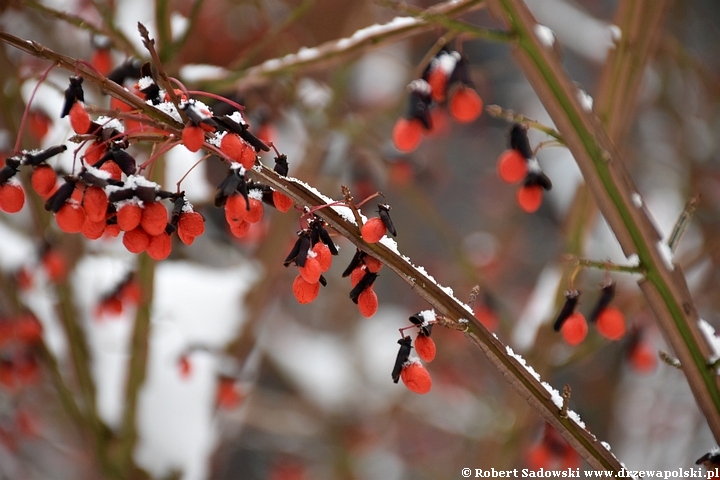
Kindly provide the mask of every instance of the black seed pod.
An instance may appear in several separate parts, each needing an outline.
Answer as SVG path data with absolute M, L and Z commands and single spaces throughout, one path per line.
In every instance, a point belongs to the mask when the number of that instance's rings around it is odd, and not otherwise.
M 409 119 L 418 119 L 427 131 L 432 129 L 432 122 L 430 114 L 430 107 L 431 103 L 430 88 L 429 84 L 423 80 L 416 80 L 410 83 L 410 92 L 405 117 Z
M 554 331 L 560 331 L 562 325 L 569 316 L 574 313 L 575 309 L 577 305 L 580 292 L 576 290 L 566 292 L 566 301 L 554 323 L 553 327 Z
M 390 206 L 386 204 L 378 204 L 378 210 L 379 216 L 383 222 L 388 232 L 394 236 L 397 236 L 397 233 L 391 218 L 389 214 Z
M 397 342 L 400 346 L 392 373 L 392 378 L 394 383 L 398 383 L 403 366 L 408 360 L 412 347 L 412 342 L 411 337 L 405 336 Z
M 415 325 L 419 326 L 419 333 L 424 336 L 431 336 L 433 324 L 426 323 L 424 317 L 420 316 L 420 312 L 409 317 L 409 320 Z
M 60 209 L 71 196 L 75 188 L 77 181 L 67 176 L 63 185 L 61 185 L 55 193 L 47 199 L 44 206 L 45 210 L 57 213 Z
M 533 152 L 528 139 L 527 131 L 527 127 L 516 122 L 512 127 L 510 133 L 510 148 L 518 151 L 527 159 L 533 158 Z
M 69 79 L 70 84 L 64 93 L 65 101 L 60 117 L 63 118 L 68 115 L 72 107 L 76 101 L 84 101 L 84 92 L 82 88 L 83 78 L 82 76 L 71 76 Z
M 275 159 L 275 164 L 273 170 L 277 173 L 282 176 L 288 176 L 288 167 L 287 156 L 284 154 L 279 154 Z
M 214 200 L 214 204 L 216 207 L 220 207 L 224 206 L 228 197 L 237 191 L 240 184 L 245 184 L 245 178 L 243 174 L 241 174 L 239 169 L 230 169 L 229 173 L 218 186 Z
M 136 79 L 140 79 L 140 73 L 141 61 L 137 59 L 128 59 L 109 73 L 107 78 L 112 81 L 120 85 L 122 85 L 128 78 Z
M 608 306 L 613 299 L 615 295 L 615 282 L 610 283 L 602 287 L 601 294 L 599 298 L 597 303 L 593 309 L 589 317 L 589 322 L 595 322 L 600 313 Z
M 527 175 L 524 181 L 523 185 L 526 186 L 539 185 L 544 189 L 548 191 L 552 189 L 552 183 L 548 176 L 544 172 L 540 171 L 530 171 Z
M 8 158 L 4 167 L 0 171 L 0 185 L 4 184 L 17 173 L 20 165 L 20 161 L 16 158 Z
M 357 267 L 363 264 L 366 253 L 358 249 L 357 249 L 350 263 L 346 269 L 342 272 L 342 277 L 346 277 L 350 275 Z
M 244 139 L 247 142 L 254 148 L 256 152 L 263 151 L 270 151 L 270 148 L 262 141 L 254 135 L 246 128 L 243 128 L 239 133 L 240 137 Z
M 67 145 L 58 145 L 56 146 L 50 147 L 42 151 L 35 154 L 26 153 L 24 156 L 24 163 L 29 165 L 36 166 L 44 162 L 50 158 L 63 152 L 67 150 Z
M 307 257 L 307 255 L 312 245 L 310 235 L 307 231 L 302 231 L 294 245 L 290 253 L 286 258 L 283 264 L 287 267 L 289 265 L 294 262 L 299 267 L 304 267 Z
M 367 271 L 364 275 L 356 285 L 351 291 L 349 295 L 352 301 L 356 304 L 358 303 L 358 298 L 361 293 L 372 285 L 378 276 L 378 274 Z
M 141 78 L 148 77 L 152 79 L 152 83 L 143 88 L 139 90 L 145 96 L 145 100 L 150 101 L 155 105 L 162 103 L 161 99 L 159 95 L 160 91 L 160 88 L 155 81 L 150 62 L 146 62 L 140 67 L 140 72 Z

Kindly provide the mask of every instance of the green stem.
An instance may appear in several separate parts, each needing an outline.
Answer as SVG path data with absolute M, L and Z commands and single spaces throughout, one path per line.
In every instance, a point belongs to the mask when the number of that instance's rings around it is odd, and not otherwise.
M 692 391 L 711 428 L 716 439 L 720 441 L 720 394 L 717 379 L 707 368 L 707 360 L 713 352 L 697 326 L 698 315 L 681 271 L 677 264 L 672 268 L 666 265 L 658 245 L 661 239 L 645 209 L 634 205 L 631 198 L 636 189 L 624 166 L 623 162 L 598 119 L 582 108 L 577 97 L 578 90 L 567 76 L 554 52 L 548 51 L 533 33 L 535 21 L 525 5 L 517 0 L 491 0 L 490 5 L 518 36 L 517 47 L 513 52 L 520 66 L 563 136 L 602 212 L 615 234 L 626 255 L 637 254 L 641 264 L 646 270 L 646 279 L 640 282 L 640 286 L 658 320 L 659 324 L 682 364 Z

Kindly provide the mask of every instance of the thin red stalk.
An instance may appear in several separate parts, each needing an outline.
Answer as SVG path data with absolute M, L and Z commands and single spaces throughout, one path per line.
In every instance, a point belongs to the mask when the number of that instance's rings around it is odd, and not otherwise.
M 42 74 L 33 90 L 23 113 L 20 124 L 18 133 L 14 147 L 13 152 L 16 154 L 20 153 L 20 147 L 21 141 L 23 134 L 25 125 L 30 108 L 39 87 L 45 80 L 50 72 L 57 64 L 53 62 Z
M 238 109 L 242 113 L 246 109 L 241 105 L 225 97 L 208 92 L 191 90 L 186 92 L 189 94 L 202 96 L 206 96 L 223 102 Z

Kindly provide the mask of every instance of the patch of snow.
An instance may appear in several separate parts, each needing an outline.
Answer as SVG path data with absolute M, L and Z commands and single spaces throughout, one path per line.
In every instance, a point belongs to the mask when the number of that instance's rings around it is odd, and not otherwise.
M 187 31 L 190 24 L 189 19 L 184 16 L 177 11 L 173 11 L 170 15 L 170 25 L 172 40 L 174 41 L 180 39 Z
M 631 199 L 633 204 L 636 208 L 640 208 L 643 206 L 643 202 L 642 198 L 639 193 L 635 192 L 633 192 L 631 196 Z
M 593 102 L 593 98 L 582 89 L 579 88 L 577 93 L 578 99 L 583 110 L 588 112 L 592 112 Z
M 720 356 L 720 338 L 715 334 L 715 330 L 708 322 L 703 319 L 698 319 L 698 325 L 700 330 L 707 342 L 711 347 L 714 353 L 712 357 L 707 361 L 711 363 L 717 360 Z
M 534 28 L 534 33 L 545 47 L 552 48 L 555 42 L 555 36 L 552 30 L 548 27 L 544 25 L 537 23 Z
M 521 351 L 526 351 L 531 348 L 535 341 L 538 329 L 552 314 L 555 307 L 554 300 L 562 275 L 561 270 L 555 265 L 552 264 L 545 267 L 538 278 L 535 287 L 522 312 L 518 317 L 515 328 L 512 333 L 512 342 L 515 348 Z
M 216 80 L 226 78 L 229 72 L 224 68 L 216 65 L 198 64 L 189 64 L 181 67 L 179 71 L 180 78 L 185 82 L 192 83 L 197 83 L 209 80 Z
M 668 270 L 674 270 L 674 265 L 673 261 L 675 256 L 667 243 L 661 240 L 656 243 L 656 248 L 662 259 L 665 265 Z

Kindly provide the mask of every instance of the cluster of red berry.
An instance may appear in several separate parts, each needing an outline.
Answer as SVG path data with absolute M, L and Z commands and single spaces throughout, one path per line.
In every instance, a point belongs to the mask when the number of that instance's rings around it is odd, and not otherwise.
M 415 393 L 422 394 L 428 393 L 432 386 L 432 381 L 429 373 L 420 361 L 431 362 L 436 356 L 436 345 L 430 336 L 432 332 L 432 327 L 436 320 L 436 314 L 432 311 L 421 311 L 408 318 L 414 325 L 401 329 L 402 337 L 398 342 L 400 346 L 392 373 L 392 379 L 396 384 L 401 379 L 408 389 Z M 412 338 L 402 333 L 405 329 L 414 327 L 418 329 L 414 347 L 419 358 L 409 357 L 413 346 Z
M 591 322 L 596 324 L 599 333 L 607 339 L 615 341 L 621 339 L 626 333 L 625 317 L 621 311 L 609 305 L 615 294 L 615 282 L 610 282 L 602 287 L 601 294 L 589 317 Z M 588 324 L 582 313 L 576 311 L 580 293 L 577 289 L 566 292 L 566 301 L 553 325 L 554 331 L 561 331 L 566 342 L 572 346 L 580 344 L 588 334 Z
M 42 340 L 42 327 L 38 320 L 30 313 L 26 313 L 14 317 L 0 318 L 0 386 L 12 391 L 16 391 L 24 386 L 35 384 L 39 378 L 40 372 L 38 362 L 31 348 Z
M 477 119 L 482 113 L 483 102 L 474 89 L 469 73 L 467 59 L 458 52 L 443 49 L 434 56 L 425 69 L 421 78 L 413 80 L 408 86 L 409 95 L 406 113 L 396 121 L 392 134 L 393 142 L 397 150 L 406 153 L 414 151 L 421 141 L 423 133 L 431 131 L 433 127 L 431 111 L 434 107 L 447 103 L 451 116 L 460 123 L 469 123 Z
M 530 146 L 527 134 L 527 128 L 520 124 L 513 124 L 510 133 L 510 148 L 501 154 L 497 167 L 499 178 L 509 184 L 523 183 L 517 191 L 516 200 L 522 210 L 528 213 L 535 213 L 542 204 L 543 191 L 552 189 L 552 183 L 542 170 Z
M 574 469 L 580 466 L 581 460 L 579 455 L 575 450 L 550 424 L 546 423 L 540 441 L 534 445 L 528 450 L 527 457 L 527 464 L 529 468 L 536 471 L 541 469 L 548 470 L 561 470 Z

